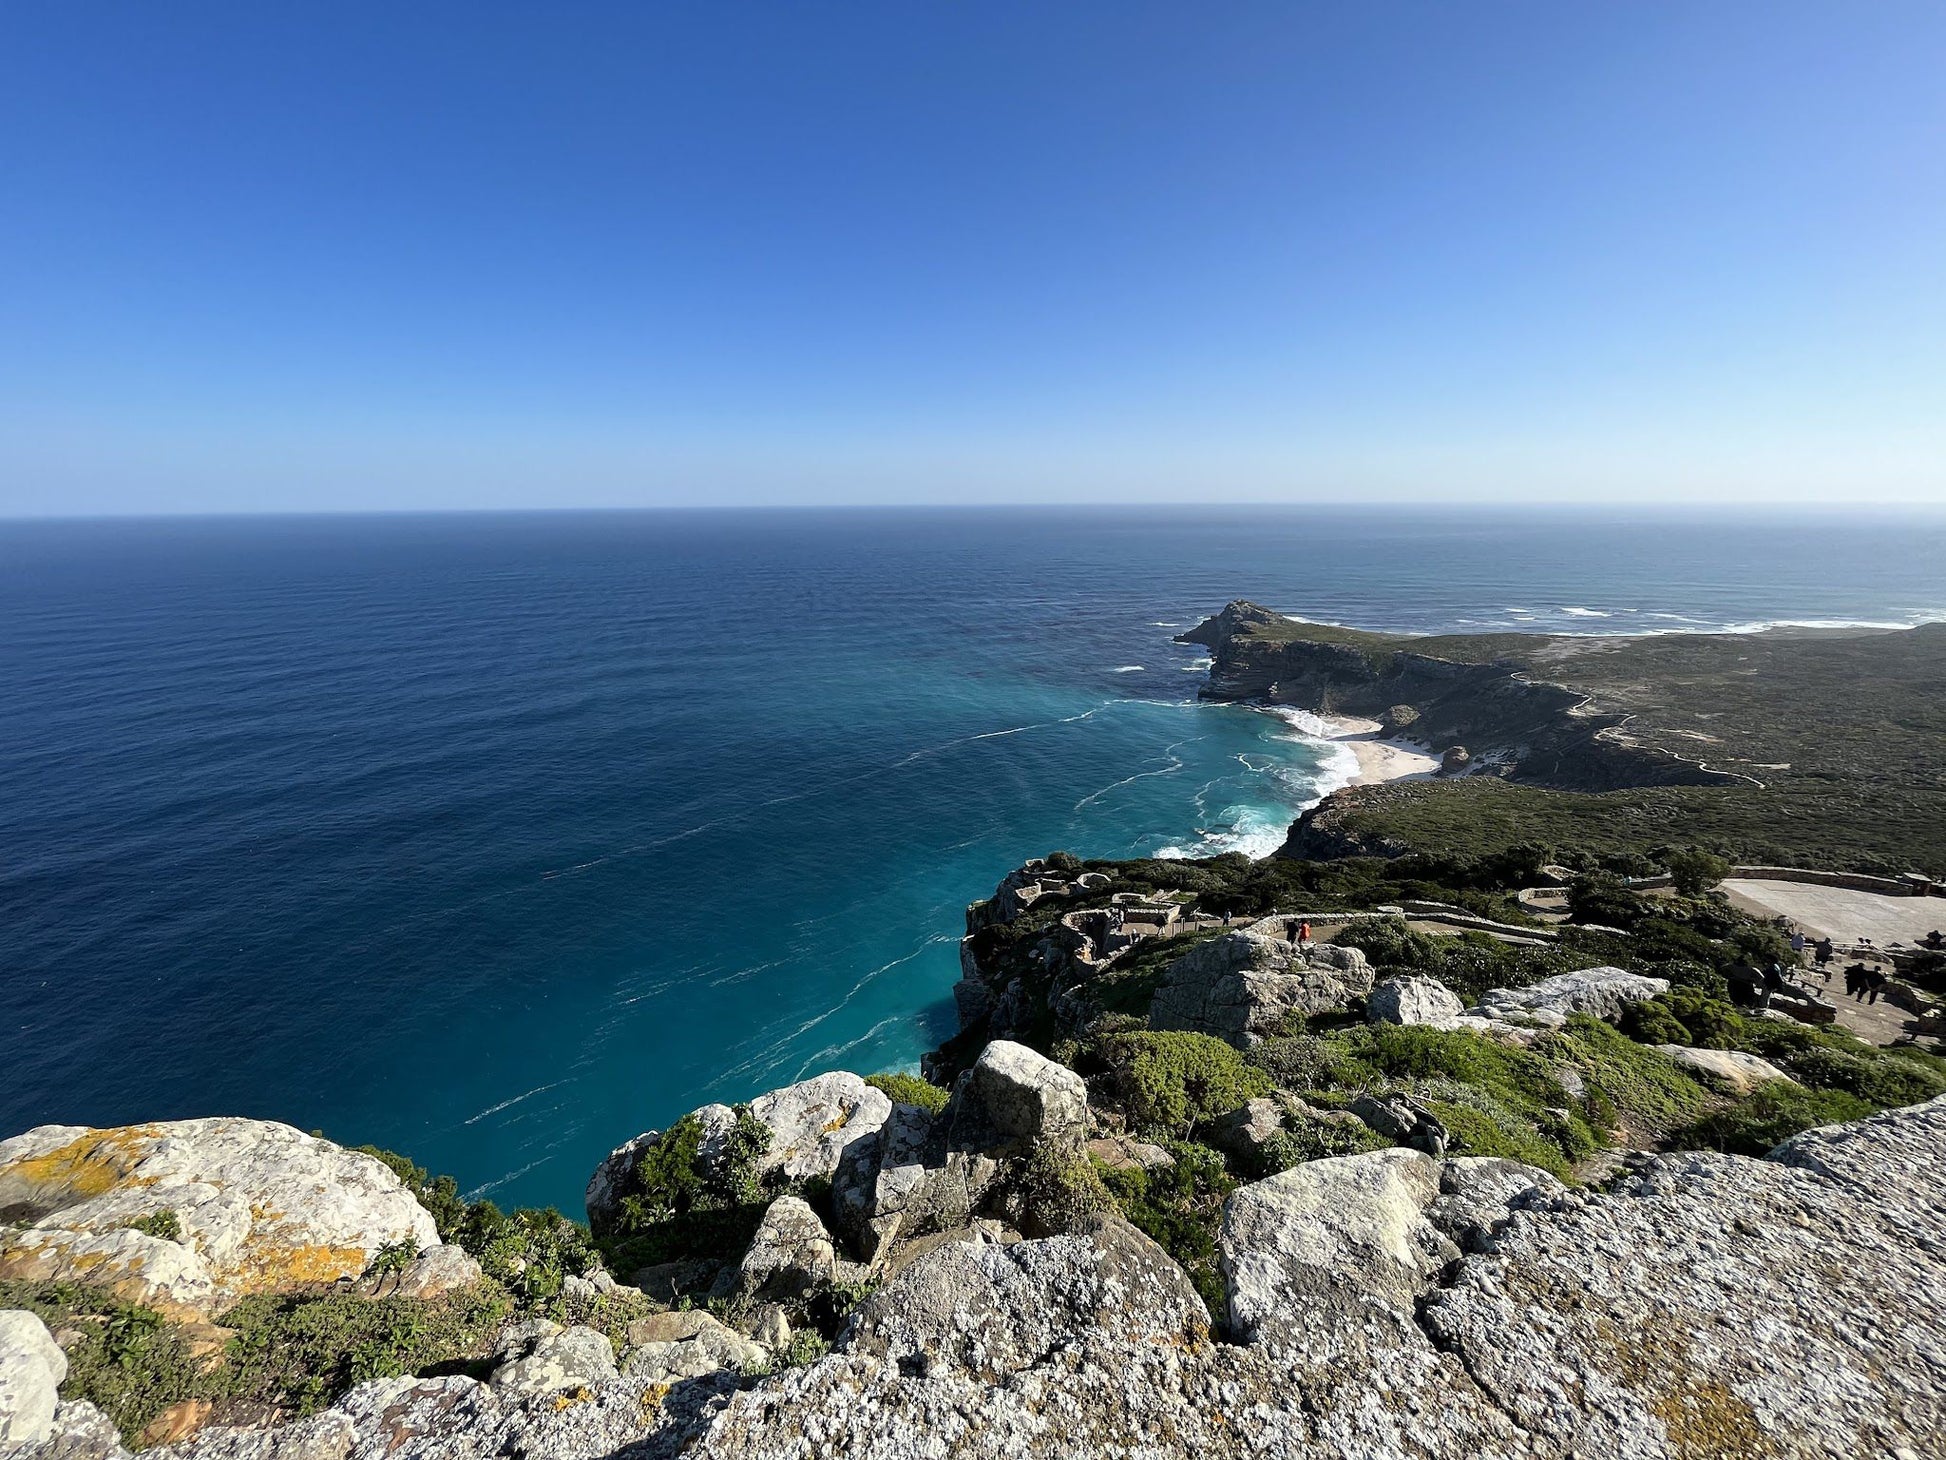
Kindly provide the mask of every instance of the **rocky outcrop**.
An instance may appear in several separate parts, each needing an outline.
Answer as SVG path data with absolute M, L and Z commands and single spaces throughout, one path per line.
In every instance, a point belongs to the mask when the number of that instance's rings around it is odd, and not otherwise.
M 1289 1456 L 1294 1460 L 1670 1459 L 1705 1456 L 1931 1456 L 1946 1425 L 1938 1336 L 1946 1327 L 1946 1098 L 1787 1141 L 1768 1161 L 1713 1154 L 1642 1157 L 1610 1192 L 1582 1196 L 1517 1163 L 1393 1150 L 1309 1163 L 1235 1192 L 1220 1237 L 1231 1342 L 1212 1339 L 1200 1299 L 1167 1255 L 1115 1218 L 1042 1242 L 947 1241 L 915 1259 L 871 1296 L 828 1358 L 740 1383 L 717 1359 L 740 1350 L 749 1372 L 768 1360 L 704 1313 L 666 1313 L 632 1326 L 620 1376 L 605 1377 L 599 1347 L 584 1339 L 533 1387 L 457 1376 L 365 1383 L 324 1412 L 274 1430 L 211 1429 L 151 1453 L 163 1460 L 365 1460 L 693 1456 L 701 1460 L 798 1460 L 811 1453 L 884 1460 L 933 1455 L 1219 1457 Z M 60 1404 L 46 1441 L 19 1447 L 20 1460 L 120 1460 L 124 1453 L 85 1404 Z M 536 1328 L 496 1374 L 568 1334 Z
M 1707 1049 L 1666 1044 L 1655 1047 L 1678 1065 L 1726 1088 L 1733 1094 L 1747 1094 L 1766 1081 L 1782 1081 L 1793 1083 L 1790 1076 L 1763 1058 L 1739 1051 Z
M 706 1311 L 692 1310 L 654 1315 L 631 1324 L 628 1331 L 629 1349 L 624 1365 L 627 1375 L 666 1384 L 727 1372 L 732 1375 L 764 1367 L 768 1356 L 760 1346 L 731 1330 Z
M 0 1220 L 25 1225 L 0 1228 L 0 1278 L 78 1282 L 177 1317 L 209 1317 L 248 1294 L 298 1290 L 361 1275 L 381 1248 L 402 1244 L 431 1249 L 439 1241 L 432 1217 L 379 1160 L 273 1122 L 216 1118 L 104 1129 L 46 1125 L 0 1143 Z
M 879 1131 L 848 1149 L 833 1181 L 833 1197 L 840 1224 L 866 1261 L 881 1262 L 895 1241 L 967 1225 L 999 1182 L 1007 1162 L 1041 1148 L 1078 1151 L 1087 1136 L 1087 1089 L 1080 1076 L 1026 1046 L 994 1040 L 959 1079 L 947 1107 L 935 1118 L 915 1106 L 897 1106 Z
M 1490 989 L 1479 1005 L 1465 1010 L 1466 1016 L 1505 1024 L 1559 1027 L 1573 1014 L 1585 1014 L 1608 1020 L 1618 1019 L 1625 1006 L 1667 992 L 1670 984 L 1664 979 L 1635 974 L 1612 966 L 1600 966 L 1556 975 L 1521 989 Z
M 58 1387 L 68 1374 L 67 1358 L 37 1315 L 19 1310 L 0 1311 L 0 1447 L 43 1442 L 51 1433 L 58 1400 Z
M 1289 1016 L 1332 1010 L 1370 991 L 1373 974 L 1364 954 L 1357 949 L 1328 944 L 1305 947 L 1259 930 L 1260 926 L 1223 934 L 1196 945 L 1167 968 L 1150 1007 L 1151 1027 L 1208 1033 L 1243 1048 L 1286 1032 Z
M 739 1267 L 730 1276 L 726 1296 L 775 1300 L 798 1298 L 831 1281 L 837 1256 L 830 1235 L 809 1204 L 798 1196 L 784 1196 L 771 1203 Z
M 768 1130 L 768 1144 L 752 1163 L 753 1176 L 793 1182 L 833 1178 L 848 1147 L 871 1141 L 892 1110 L 890 1098 L 851 1072 L 830 1072 L 765 1094 L 750 1103 L 749 1114 Z M 637 1136 L 612 1151 L 599 1166 L 586 1191 L 589 1222 L 596 1234 L 608 1232 L 633 1184 L 642 1159 L 659 1137 L 653 1130 Z M 734 1108 L 720 1103 L 701 1107 L 690 1115 L 703 1128 L 698 1157 L 706 1165 L 721 1162 L 738 1119 Z
M 1375 986 L 1366 1001 L 1367 1018 L 1371 1021 L 1407 1025 L 1427 1025 L 1438 1028 L 1450 1028 L 1464 1010 L 1463 1001 L 1439 980 L 1426 976 L 1413 975 L 1384 980 Z
M 538 1319 L 522 1325 L 503 1342 L 501 1361 L 491 1374 L 490 1383 L 505 1394 L 521 1398 L 557 1396 L 570 1391 L 586 1390 L 618 1376 L 613 1346 L 602 1333 L 584 1326 L 567 1327 Z

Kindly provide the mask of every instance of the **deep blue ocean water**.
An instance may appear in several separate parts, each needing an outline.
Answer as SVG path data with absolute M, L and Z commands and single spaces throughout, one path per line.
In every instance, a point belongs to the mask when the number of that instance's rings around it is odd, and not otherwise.
M 1024 857 L 1061 847 L 1091 856 L 1270 848 L 1295 811 L 1336 781 L 1342 756 L 1251 710 L 1195 704 L 1202 654 L 1170 636 L 1237 595 L 1318 619 L 1412 632 L 1510 626 L 1604 632 L 1749 627 L 1770 620 L 1909 622 L 1946 615 L 1946 520 L 1674 518 L 1231 510 L 565 514 L 0 524 L 0 1136 L 46 1121 L 97 1124 L 214 1113 L 251 1114 L 397 1148 L 503 1202 L 554 1202 L 577 1214 L 585 1176 L 612 1144 L 710 1098 L 739 1099 L 824 1068 L 904 1068 L 950 1031 L 962 908 Z

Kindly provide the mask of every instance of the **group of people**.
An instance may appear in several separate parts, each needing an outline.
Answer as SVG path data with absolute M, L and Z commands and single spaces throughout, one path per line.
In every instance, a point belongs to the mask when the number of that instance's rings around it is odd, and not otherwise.
M 1844 968 L 1845 992 L 1859 1002 L 1876 1003 L 1887 987 L 1888 979 L 1881 967 L 1858 960 Z M 1808 947 L 1821 978 L 1828 983 L 1830 976 L 1829 966 L 1835 957 L 1835 945 L 1828 935 L 1809 943 L 1802 931 L 1794 931 L 1790 936 L 1790 947 L 1801 961 Z M 1936 931 L 1922 940 L 1928 946 L 1946 946 L 1946 935 Z M 1871 950 L 1870 940 L 1861 940 L 1860 947 Z
M 1846 992 L 1856 1000 L 1868 1003 L 1876 1003 L 1887 985 L 1888 980 L 1881 968 L 1861 962 L 1855 962 L 1844 969 Z

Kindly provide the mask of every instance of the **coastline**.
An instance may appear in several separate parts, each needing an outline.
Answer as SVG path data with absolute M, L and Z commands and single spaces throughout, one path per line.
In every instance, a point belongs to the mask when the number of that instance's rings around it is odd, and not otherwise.
M 1356 759 L 1359 772 L 1347 785 L 1363 785 L 1406 779 L 1429 779 L 1441 765 L 1440 757 L 1418 747 L 1381 738 L 1379 721 L 1340 715 L 1316 715 L 1328 728 L 1327 740 L 1347 747 Z

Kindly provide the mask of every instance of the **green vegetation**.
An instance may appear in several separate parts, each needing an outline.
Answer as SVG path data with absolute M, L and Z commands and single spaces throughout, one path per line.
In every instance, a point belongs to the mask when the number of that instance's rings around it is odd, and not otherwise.
M 865 1083 L 887 1095 L 896 1104 L 914 1105 L 935 1115 L 943 1110 L 950 1096 L 950 1092 L 915 1075 L 900 1073 L 883 1073 L 867 1077 Z
M 1268 1093 L 1273 1085 L 1261 1070 L 1246 1064 L 1242 1056 L 1224 1041 L 1198 1033 L 1144 1031 L 1109 1035 L 1086 1048 L 1081 1069 L 1083 1074 L 1098 1074 L 1111 1102 L 1124 1113 L 1133 1130 L 1183 1138 L 1199 1123 L 1236 1108 L 1248 1100 Z
M 1011 1174 L 1005 1204 L 1020 1231 L 1030 1237 L 1061 1235 L 1079 1230 L 1089 1217 L 1113 1208 L 1115 1204 L 1094 1162 L 1077 1153 L 1042 1145 L 1029 1154 Z
M 171 1241 L 179 1241 L 182 1233 L 179 1217 L 173 1210 L 163 1209 L 149 1215 L 131 1220 L 125 1224 L 127 1228 L 149 1236 Z
M 782 1192 L 769 1191 L 759 1179 L 756 1165 L 770 1144 L 770 1130 L 742 1104 L 734 1108 L 735 1121 L 713 1150 L 705 1151 L 705 1128 L 693 1113 L 676 1122 L 643 1153 L 628 1190 L 622 1194 L 613 1231 L 603 1235 L 612 1267 L 623 1272 L 681 1258 L 735 1259 L 747 1247 L 771 1198 Z
M 1859 1119 L 1874 1112 L 1873 1105 L 1855 1096 L 1836 1091 L 1816 1091 L 1775 1081 L 1764 1084 L 1746 1098 L 1708 1115 L 1677 1134 L 1677 1145 L 1762 1157 L 1792 1135 L 1817 1126 Z
M 1170 1140 L 1163 1142 L 1175 1165 L 1151 1171 L 1134 1168 L 1099 1171 L 1100 1181 L 1128 1220 L 1164 1248 L 1184 1269 L 1216 1319 L 1221 1322 L 1227 1301 L 1217 1261 L 1217 1242 L 1224 1201 L 1237 1184 L 1217 1152 L 1192 1142 Z

